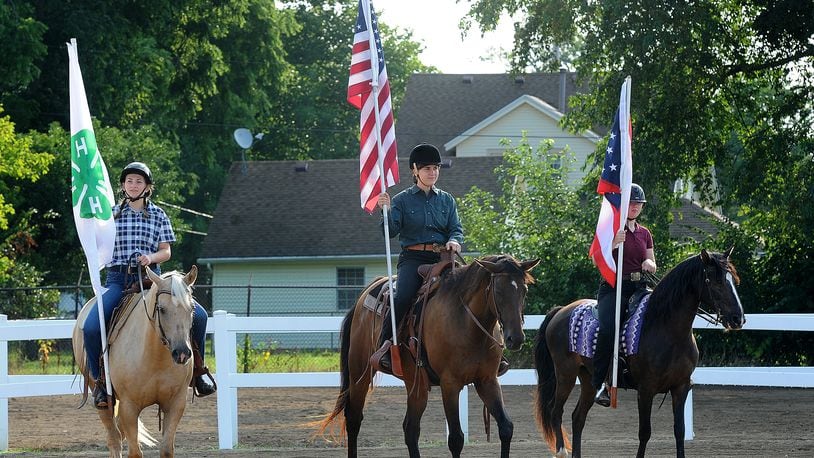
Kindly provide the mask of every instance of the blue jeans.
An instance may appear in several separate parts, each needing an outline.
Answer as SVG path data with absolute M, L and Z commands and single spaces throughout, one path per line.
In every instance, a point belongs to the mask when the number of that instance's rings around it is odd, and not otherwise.
M 85 347 L 87 355 L 87 363 L 92 377 L 98 380 L 100 375 L 101 333 L 98 312 L 98 303 L 94 303 L 85 321 L 83 330 Z M 120 301 L 122 297 L 126 281 L 138 282 L 137 275 L 128 275 L 124 273 L 108 270 L 106 282 L 107 291 L 102 296 L 106 328 L 107 331 L 113 311 Z M 193 321 L 191 331 L 192 338 L 199 350 L 203 359 L 205 348 L 206 327 L 208 316 L 205 309 L 193 299 L 194 307 Z M 156 273 L 160 274 L 160 268 L 156 268 Z

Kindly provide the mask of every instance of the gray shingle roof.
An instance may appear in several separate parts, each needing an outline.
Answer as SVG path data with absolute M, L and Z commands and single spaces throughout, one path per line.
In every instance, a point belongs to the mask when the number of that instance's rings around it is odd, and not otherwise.
M 264 161 L 248 162 L 245 176 L 240 163 L 233 163 L 202 248 L 201 259 L 209 261 L 227 258 L 250 258 L 383 255 L 385 250 L 377 212 L 370 216 L 360 208 L 358 159 L 307 161 L 307 171 L 296 171 L 296 167 L 305 163 L 294 161 Z M 470 158 L 452 158 L 452 167 L 442 169 L 439 187 L 461 198 L 474 185 L 491 192 L 498 192 L 497 176 L 492 172 L 503 160 L 499 157 L 474 157 Z M 411 185 L 412 181 L 405 156 L 400 162 L 401 183 L 390 189 L 391 195 Z M 400 250 L 396 241 L 390 246 L 395 254 Z
M 442 155 L 450 155 L 443 148 L 444 144 L 488 117 L 524 94 L 535 96 L 561 111 L 560 100 L 561 73 L 536 73 L 516 76 L 505 74 L 412 74 L 408 80 L 405 98 L 396 119 L 397 140 L 400 154 L 406 156 L 414 145 L 424 141 L 440 147 Z M 566 97 L 578 92 L 575 73 L 564 73 Z

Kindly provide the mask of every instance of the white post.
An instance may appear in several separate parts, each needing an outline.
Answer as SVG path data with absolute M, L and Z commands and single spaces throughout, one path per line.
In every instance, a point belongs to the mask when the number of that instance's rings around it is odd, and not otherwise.
M 236 372 L 236 333 L 227 331 L 229 318 L 235 316 L 222 310 L 217 310 L 210 321 L 214 331 L 214 349 L 216 364 L 216 372 L 215 376 L 218 384 L 217 397 L 218 425 L 219 449 L 233 449 L 238 443 L 237 401 L 237 389 L 231 385 L 231 375 Z
M 693 390 L 690 388 L 684 407 L 685 435 L 684 440 L 686 441 L 694 439 L 693 411 Z
M 9 446 L 9 441 L 8 398 L 0 397 L 0 452 L 8 451 Z M 9 382 L 8 373 L 8 341 L 3 340 L 2 336 L 7 334 L 4 332 L 0 332 L 0 385 L 4 385 Z M 7 327 L 7 316 L 0 313 L 0 329 Z

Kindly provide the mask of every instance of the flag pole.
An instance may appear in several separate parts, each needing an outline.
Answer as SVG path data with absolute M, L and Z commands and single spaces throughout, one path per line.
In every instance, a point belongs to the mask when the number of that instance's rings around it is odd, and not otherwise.
M 611 385 L 609 392 L 611 400 L 611 408 L 617 408 L 618 366 L 621 310 L 622 282 L 622 270 L 624 241 L 619 246 L 617 251 L 618 257 L 616 273 L 616 295 L 614 329 L 614 338 Z M 631 142 L 629 118 L 630 94 L 631 77 L 627 75 L 620 98 L 620 105 L 619 116 L 625 119 L 625 126 L 620 125 L 620 146 L 622 150 L 620 155 L 622 160 L 626 159 L 625 150 L 626 144 L 629 152 Z M 620 176 L 621 191 L 620 226 L 622 230 L 626 229 L 630 189 L 629 183 L 633 180 Z M 630 167 L 621 166 L 619 175 L 629 173 Z
M 378 45 L 375 40 L 375 33 L 369 33 L 369 47 L 371 55 L 371 73 L 372 97 L 374 97 L 375 135 L 377 150 L 377 167 L 379 171 L 379 180 L 382 194 L 386 192 L 387 188 L 384 166 L 384 154 L 381 141 L 381 121 L 378 107 L 379 89 L 379 58 Z M 398 346 L 396 316 L 394 302 L 394 290 L 392 280 L 392 264 L 390 244 L 388 205 L 384 205 L 382 211 L 386 256 L 388 287 L 390 292 L 389 297 L 390 314 L 392 334 L 392 345 L 390 349 L 392 375 L 402 376 L 403 374 Z M 371 19 L 370 0 L 366 0 L 362 2 L 366 22 L 371 30 L 374 26 Z

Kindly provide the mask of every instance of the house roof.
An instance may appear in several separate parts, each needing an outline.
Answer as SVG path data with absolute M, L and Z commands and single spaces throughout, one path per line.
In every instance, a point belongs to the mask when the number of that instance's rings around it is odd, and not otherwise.
M 514 76 L 506 74 L 412 74 L 408 80 L 405 98 L 396 119 L 397 141 L 402 154 L 420 142 L 427 142 L 438 146 L 443 156 L 452 154 L 442 146 L 501 110 L 524 95 L 533 96 L 562 112 L 560 83 L 565 82 L 565 97 L 578 92 L 575 73 L 562 72 L 558 73 L 538 73 Z
M 199 262 L 217 262 L 217 260 L 362 256 L 384 255 L 383 237 L 379 224 L 380 214 L 369 215 L 360 207 L 358 159 L 298 162 L 294 161 L 256 161 L 246 163 L 244 174 L 242 162 L 233 164 L 203 245 Z M 460 198 L 474 186 L 495 193 L 499 191 L 495 169 L 502 161 L 501 157 L 448 158 L 452 166 L 442 169 L 439 187 Z M 390 189 L 391 195 L 412 185 L 406 158 L 399 160 L 401 183 Z M 392 253 L 399 253 L 399 246 L 395 238 L 391 244 Z
M 725 222 L 726 218 L 708 209 L 704 208 L 697 203 L 682 197 L 680 200 L 681 205 L 677 208 L 672 209 L 673 220 L 669 227 L 669 231 L 670 237 L 676 240 L 694 240 L 702 242 L 709 237 L 714 237 L 720 232 L 715 222 Z

